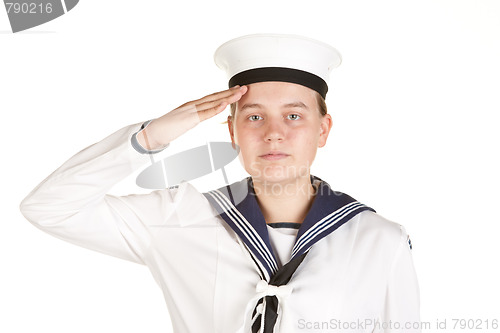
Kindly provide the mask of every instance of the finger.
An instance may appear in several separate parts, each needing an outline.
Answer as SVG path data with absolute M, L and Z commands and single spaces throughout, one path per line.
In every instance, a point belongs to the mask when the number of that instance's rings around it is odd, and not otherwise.
M 198 115 L 200 122 L 208 119 L 218 114 L 224 110 L 229 104 L 227 102 L 223 102 L 211 108 L 198 112 Z
M 220 103 L 225 102 L 228 104 L 231 104 L 236 102 L 241 99 L 241 97 L 245 94 L 247 90 L 247 86 L 244 86 L 239 89 L 234 91 L 231 95 L 212 101 L 206 102 L 199 104 L 196 105 L 197 112 L 198 111 L 204 111 L 210 109 L 219 105 Z
M 224 98 L 220 98 L 216 100 L 199 104 L 195 104 L 196 101 L 192 101 L 184 104 L 172 111 L 175 112 L 192 112 L 197 113 L 200 121 L 205 120 L 223 111 L 228 105 L 233 103 L 237 101 L 247 92 L 248 88 L 245 86 L 242 87 L 236 86 L 221 93 L 229 91 L 231 93 L 229 95 L 225 94 L 221 94 L 218 96 L 227 96 Z M 208 112 L 204 116 L 199 114 L 201 112 Z M 225 106 L 221 107 L 221 103 L 225 102 Z M 208 95 L 210 96 L 214 96 L 219 93 Z
M 195 101 L 193 101 L 197 104 L 199 104 L 207 102 L 211 102 L 219 99 L 224 98 L 234 93 L 234 91 L 238 91 L 241 87 L 237 85 L 229 89 L 211 94 L 204 97 Z

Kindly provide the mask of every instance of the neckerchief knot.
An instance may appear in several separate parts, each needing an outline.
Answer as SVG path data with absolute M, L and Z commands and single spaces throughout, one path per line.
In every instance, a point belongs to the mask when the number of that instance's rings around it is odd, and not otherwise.
M 290 285 L 285 285 L 277 286 L 269 284 L 264 280 L 260 280 L 258 284 L 256 286 L 256 290 L 258 294 L 259 298 L 261 298 L 265 296 L 276 296 L 280 299 L 284 299 L 290 295 L 293 289 Z

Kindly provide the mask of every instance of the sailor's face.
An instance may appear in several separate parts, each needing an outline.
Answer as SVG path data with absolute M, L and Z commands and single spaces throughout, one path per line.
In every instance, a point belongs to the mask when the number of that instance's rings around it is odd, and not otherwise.
M 245 169 L 253 178 L 261 181 L 274 182 L 290 181 L 295 178 L 309 176 L 310 172 L 310 167 L 315 157 L 317 148 L 325 145 L 332 123 L 330 115 L 322 116 L 319 110 L 315 91 L 301 85 L 283 82 L 261 82 L 248 85 L 248 90 L 238 102 L 234 119 L 228 118 L 228 123 L 232 141 L 240 147 L 240 159 Z

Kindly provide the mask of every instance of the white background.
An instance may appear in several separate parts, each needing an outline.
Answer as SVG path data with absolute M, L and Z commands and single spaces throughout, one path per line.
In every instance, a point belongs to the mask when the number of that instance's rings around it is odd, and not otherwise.
M 0 223 L 0 332 L 169 332 L 171 328 L 163 296 L 145 267 L 70 245 L 36 229 L 19 213 L 18 204 L 36 185 L 72 155 L 126 125 L 152 119 L 188 101 L 226 88 L 226 77 L 213 63 L 213 52 L 221 43 L 240 35 L 263 32 L 300 34 L 327 42 L 343 53 L 343 64 L 333 72 L 327 102 L 335 123 L 327 146 L 319 151 L 313 172 L 338 189 L 375 208 L 381 215 L 404 225 L 412 238 L 414 260 L 420 284 L 422 320 L 431 322 L 431 332 L 438 332 L 436 321 L 447 320 L 448 331 L 452 331 L 452 318 L 500 320 L 499 208 L 500 32 L 500 1 L 471 0 L 369 1 L 166 1 L 82 0 L 73 10 L 58 19 L 25 32 L 12 34 L 5 10 L 0 6 L 0 111 L 2 122 L 1 204 L 3 216 Z M 228 138 L 223 115 L 178 140 L 177 148 Z M 226 167 L 231 183 L 245 176 L 237 160 Z M 130 178 L 113 191 L 127 193 L 141 191 Z M 222 176 L 212 176 L 211 186 L 221 186 Z

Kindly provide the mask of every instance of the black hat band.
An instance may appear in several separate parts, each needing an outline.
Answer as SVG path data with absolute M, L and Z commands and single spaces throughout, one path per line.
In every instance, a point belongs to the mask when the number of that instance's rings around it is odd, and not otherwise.
M 234 75 L 229 81 L 229 87 L 232 87 L 236 85 L 246 85 L 259 82 L 275 81 L 284 82 L 288 82 L 303 85 L 318 92 L 325 99 L 328 89 L 327 83 L 321 78 L 315 75 L 305 71 L 295 69 L 279 67 L 265 67 L 263 68 L 259 68 L 247 70 Z

